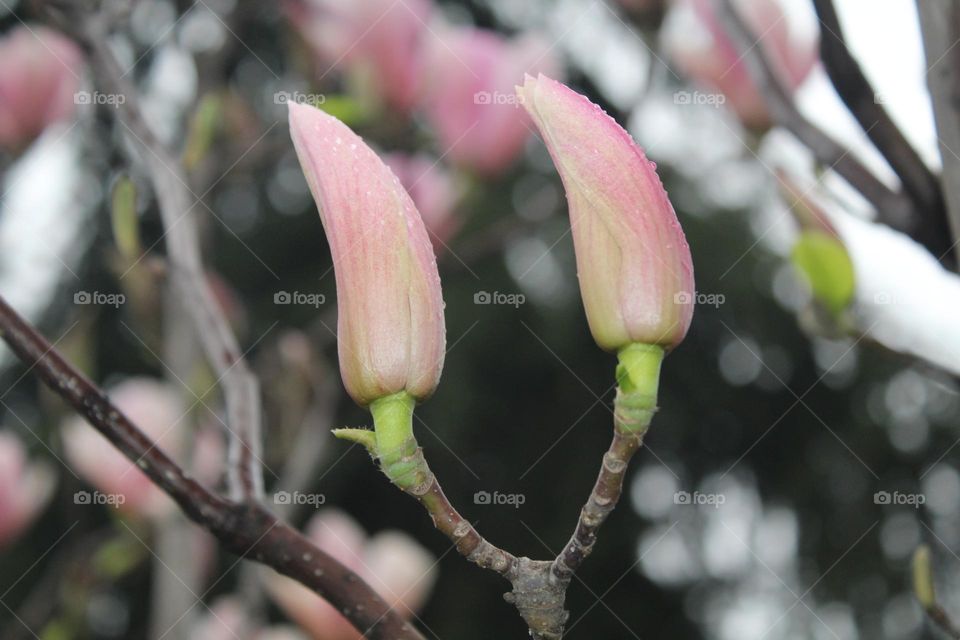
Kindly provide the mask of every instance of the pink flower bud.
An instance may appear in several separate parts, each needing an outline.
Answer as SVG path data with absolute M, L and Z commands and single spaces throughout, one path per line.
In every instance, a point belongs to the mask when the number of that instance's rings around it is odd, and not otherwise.
M 11 542 L 27 528 L 38 514 L 43 510 L 52 494 L 55 478 L 51 468 L 41 463 L 32 463 L 28 461 L 26 449 L 19 438 L 8 430 L 0 431 L 0 547 L 5 546 Z
M 285 6 L 292 21 L 318 56 L 320 65 L 319 74 L 326 75 L 334 68 L 363 77 L 364 88 L 375 91 L 388 105 L 405 112 L 414 104 L 422 80 L 422 54 L 433 7 L 428 0 L 349 0 L 288 0 Z
M 536 79 L 529 77 L 517 90 L 544 139 L 565 186 L 576 253 L 581 293 L 594 340 L 604 349 L 617 350 L 631 343 L 657 344 L 670 349 L 684 338 L 692 318 L 693 272 L 690 251 L 671 204 L 652 164 L 626 131 L 596 105 L 564 85 L 542 75 Z
M 82 59 L 79 49 L 68 39 L 54 31 L 38 26 L 18 26 L 0 41 L 0 146 L 15 148 L 21 147 L 41 133 L 48 124 L 67 118 L 74 110 Z
M 318 207 L 333 259 L 338 297 L 338 344 L 341 374 L 348 392 L 362 406 L 381 397 L 404 391 L 421 401 L 430 395 L 438 384 L 445 353 L 445 331 L 441 289 L 434 253 L 423 222 L 412 201 L 388 167 L 352 130 L 335 118 L 313 107 L 290 103 L 290 128 L 296 151 Z
M 463 220 L 456 216 L 455 207 L 460 196 L 460 189 L 456 183 L 455 176 L 437 160 L 425 154 L 391 153 L 384 157 L 385 161 L 398 178 L 413 200 L 420 213 L 437 253 L 445 249 L 445 245 L 459 229 Z
M 393 608 L 403 616 L 410 617 L 425 604 L 436 578 L 435 558 L 407 534 L 392 531 L 382 532 L 368 540 L 360 525 L 349 516 L 335 509 L 324 509 L 311 519 L 307 529 L 307 536 L 321 549 L 356 572 Z M 267 590 L 280 607 L 295 621 L 314 637 L 329 640 L 359 640 L 360 635 L 334 607 L 306 588 L 291 579 L 272 573 L 267 580 Z
M 468 28 L 448 28 L 430 40 L 427 65 L 429 81 L 425 108 L 437 135 L 439 151 L 454 163 L 488 175 L 498 174 L 508 167 L 521 152 L 529 134 L 529 124 L 513 93 L 513 86 L 522 80 L 524 74 L 542 71 L 556 75 L 561 70 L 548 43 L 531 34 L 511 41 L 492 31 Z
M 153 517 L 166 515 L 176 509 L 173 501 L 148 478 L 140 469 L 83 419 L 72 415 L 61 428 L 66 457 L 72 468 L 103 495 L 98 501 L 109 506 L 114 506 L 129 514 Z M 187 416 L 183 403 L 177 393 L 164 384 L 149 378 L 130 378 L 108 390 L 108 396 L 119 409 L 166 453 L 176 458 L 182 448 Z M 98 502 L 91 499 L 87 503 Z
M 718 0 L 676 0 L 663 28 L 664 43 L 677 65 L 687 74 L 700 83 L 723 94 L 744 124 L 751 127 L 763 129 L 770 127 L 770 117 L 764 100 L 750 74 L 742 54 L 726 32 L 718 13 L 721 9 Z M 794 20 L 783 11 L 782 0 L 734 0 L 735 9 L 757 38 L 757 42 L 787 91 L 792 93 L 808 76 L 818 58 L 817 37 L 800 33 Z

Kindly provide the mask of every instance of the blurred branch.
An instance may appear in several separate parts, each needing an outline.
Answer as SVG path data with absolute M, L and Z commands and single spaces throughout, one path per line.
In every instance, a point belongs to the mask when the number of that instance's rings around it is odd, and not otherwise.
M 927 64 L 927 80 L 931 95 L 943 167 L 942 180 L 947 206 L 948 219 L 953 239 L 951 247 L 960 241 L 960 148 L 960 50 L 956 46 L 960 33 L 960 7 L 954 0 L 918 0 L 917 2 Z
M 819 163 L 835 171 L 864 196 L 875 208 L 880 221 L 922 243 L 942 261 L 946 260 L 950 243 L 942 239 L 934 244 L 927 244 L 928 239 L 917 235 L 911 222 L 916 214 L 911 201 L 904 195 L 889 188 L 848 150 L 803 116 L 795 105 L 792 98 L 785 89 L 748 28 L 734 9 L 731 0 L 721 0 L 720 18 L 731 38 L 742 53 L 743 59 L 766 102 L 774 121 L 788 130 L 809 148 Z
M 912 563 L 914 593 L 929 619 L 951 638 L 960 640 L 960 630 L 954 624 L 946 610 L 938 603 L 934 586 L 931 563 L 930 550 L 926 545 L 921 545 L 915 550 Z
M 39 376 L 46 385 L 70 404 L 159 487 L 175 500 L 187 517 L 212 533 L 226 549 L 242 558 L 250 558 L 302 583 L 327 600 L 368 638 L 379 640 L 424 640 L 423 636 L 391 609 L 359 576 L 319 549 L 297 531 L 280 521 L 256 501 L 235 502 L 217 495 L 188 475 L 108 400 L 104 393 L 63 358 L 54 347 L 0 297 L 0 335 L 17 357 Z
M 125 100 L 114 111 L 121 127 L 140 144 L 145 152 L 140 160 L 145 164 L 156 194 L 165 231 L 165 239 L 173 281 L 182 294 L 207 357 L 224 390 L 230 435 L 230 462 L 228 466 L 228 481 L 233 497 L 257 498 L 263 493 L 261 459 L 261 412 L 259 383 L 246 364 L 236 338 L 210 288 L 200 254 L 197 223 L 192 209 L 201 202 L 189 189 L 181 163 L 157 137 L 147 124 L 139 105 L 137 90 L 127 79 L 108 43 L 107 29 L 96 12 L 65 15 L 51 9 L 51 14 L 59 26 L 75 36 L 89 52 L 89 63 L 105 92 L 124 96 Z
M 836 90 L 865 133 L 884 157 L 901 181 L 904 190 L 914 203 L 916 216 L 915 234 L 924 238 L 923 245 L 937 248 L 935 252 L 938 256 L 951 250 L 950 243 L 945 240 L 949 235 L 946 207 L 939 179 L 928 167 L 891 118 L 847 46 L 841 24 L 832 0 L 812 0 L 821 23 L 820 47 L 823 64 Z

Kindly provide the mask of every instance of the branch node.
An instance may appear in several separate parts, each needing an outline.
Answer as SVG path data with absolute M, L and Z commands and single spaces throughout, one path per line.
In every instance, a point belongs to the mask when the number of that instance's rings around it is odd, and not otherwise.
M 535 561 L 524 557 L 517 559 L 517 569 L 512 580 L 513 591 L 504 594 L 504 599 L 515 606 L 526 623 L 533 638 L 544 640 L 561 640 L 565 625 L 569 617 L 569 612 L 565 610 L 564 605 L 567 584 L 553 577 L 552 567 L 553 563 L 549 561 Z

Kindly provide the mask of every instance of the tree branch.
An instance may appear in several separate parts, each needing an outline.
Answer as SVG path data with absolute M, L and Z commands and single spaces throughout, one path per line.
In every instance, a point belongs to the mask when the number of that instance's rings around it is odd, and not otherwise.
M 898 176 L 905 192 L 913 202 L 917 221 L 912 225 L 915 235 L 924 238 L 923 245 L 938 248 L 934 251 L 938 256 L 950 249 L 946 208 L 939 179 L 927 166 L 890 116 L 846 44 L 841 24 L 832 0 L 812 0 L 821 24 L 820 43 L 821 59 L 835 89 L 863 130 Z
M 960 33 L 960 6 L 950 0 L 918 0 L 917 3 L 927 63 L 927 80 L 931 95 L 943 167 L 942 182 L 946 200 L 949 224 L 952 235 L 951 247 L 960 240 L 960 147 L 960 50 L 956 46 Z
M 330 602 L 366 637 L 378 640 L 424 640 L 422 635 L 386 604 L 361 578 L 315 546 L 306 538 L 255 502 L 235 502 L 217 495 L 188 475 L 110 402 L 103 392 L 65 360 L 54 347 L 0 297 L 0 335 L 13 351 L 43 382 L 72 406 L 155 483 L 176 501 L 187 517 L 212 533 L 226 549 L 243 558 L 250 558 L 302 583 Z
M 57 25 L 74 36 L 89 53 L 89 63 L 105 92 L 125 97 L 114 110 L 118 123 L 144 150 L 143 158 L 130 158 L 144 163 L 156 194 L 165 232 L 165 240 L 173 282 L 183 297 L 184 308 L 188 309 L 207 358 L 218 380 L 223 386 L 228 418 L 229 445 L 228 485 L 233 499 L 261 497 L 263 490 L 261 459 L 261 401 L 258 381 L 248 368 L 231 327 L 210 288 L 201 257 L 197 222 L 192 210 L 201 202 L 189 189 L 181 163 L 157 137 L 148 125 L 140 108 L 137 90 L 127 79 L 108 43 L 107 30 L 98 12 L 64 15 L 48 7 Z
M 630 461 L 642 444 L 643 434 L 629 433 L 615 427 L 614 438 L 603 460 L 599 475 L 591 493 L 581 512 L 576 528 L 570 540 L 553 563 L 553 573 L 561 580 L 568 583 L 585 559 L 592 551 L 600 528 L 614 509 L 621 495 L 624 477 Z
M 819 163 L 835 171 L 864 196 L 875 208 L 880 221 L 908 235 L 925 246 L 942 261 L 949 259 L 944 250 L 950 243 L 943 244 L 942 239 L 921 237 L 912 226 L 916 213 L 911 201 L 903 194 L 889 188 L 848 150 L 803 116 L 797 108 L 764 55 L 761 47 L 756 46 L 755 38 L 732 6 L 731 0 L 721 0 L 720 18 L 727 32 L 742 54 L 743 59 L 766 102 L 774 122 L 788 130 L 809 148 Z

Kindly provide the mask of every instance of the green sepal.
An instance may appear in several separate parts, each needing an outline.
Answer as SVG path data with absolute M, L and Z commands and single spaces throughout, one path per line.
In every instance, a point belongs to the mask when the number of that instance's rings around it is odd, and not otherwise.
M 332 430 L 333 435 L 339 439 L 345 440 L 359 444 L 363 446 L 369 451 L 372 456 L 376 457 L 377 453 L 376 442 L 376 437 L 374 431 L 362 428 L 340 428 Z

